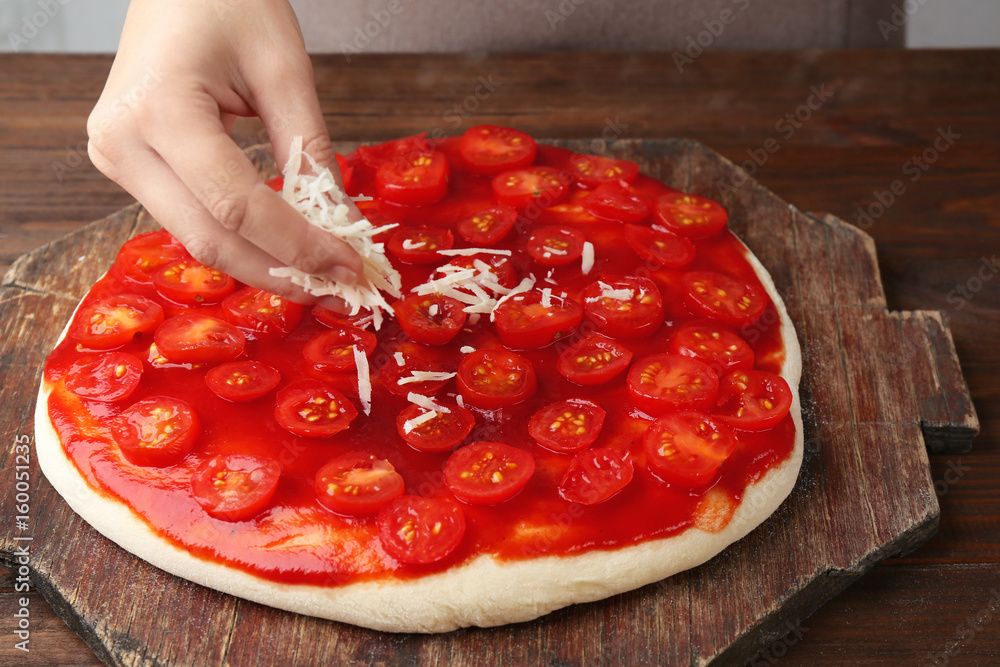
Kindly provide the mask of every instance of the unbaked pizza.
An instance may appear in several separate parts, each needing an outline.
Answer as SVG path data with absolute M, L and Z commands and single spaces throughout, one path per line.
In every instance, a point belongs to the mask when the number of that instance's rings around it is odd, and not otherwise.
M 125 243 L 113 265 L 83 299 L 45 366 L 36 417 L 36 442 L 42 470 L 75 511 L 102 533 L 139 557 L 180 577 L 270 606 L 388 631 L 436 632 L 529 620 L 570 604 L 596 600 L 651 583 L 704 562 L 760 524 L 791 492 L 802 458 L 798 343 L 783 304 L 765 270 L 727 227 L 727 210 L 711 199 L 681 192 L 645 175 L 632 162 L 542 145 L 516 129 L 484 125 L 436 143 L 420 135 L 362 148 L 339 159 L 343 186 L 296 145 L 282 176 L 270 184 L 308 220 L 351 244 L 364 258 L 364 273 L 354 285 L 284 267 L 271 269 L 314 294 L 341 297 L 344 309 L 308 308 L 246 285 L 197 261 L 165 230 L 140 235 Z M 349 215 L 348 196 L 356 201 L 365 218 Z

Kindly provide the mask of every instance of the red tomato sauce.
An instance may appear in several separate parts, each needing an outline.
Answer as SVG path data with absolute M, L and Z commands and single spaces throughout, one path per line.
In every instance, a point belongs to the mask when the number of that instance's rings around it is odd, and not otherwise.
M 450 452 L 420 452 L 407 445 L 396 431 L 396 417 L 409 403 L 378 384 L 379 371 L 405 337 L 391 318 L 378 334 L 379 344 L 370 357 L 373 397 L 370 417 L 360 413 L 356 374 L 315 371 L 302 356 L 303 343 L 327 328 L 307 312 L 300 325 L 286 337 L 248 337 L 245 357 L 271 365 L 281 373 L 281 387 L 299 379 L 313 377 L 330 381 L 355 402 L 360 414 L 347 430 L 327 438 L 300 438 L 281 428 L 274 419 L 274 392 L 248 403 L 227 402 L 208 389 L 204 376 L 211 366 L 155 367 L 149 363 L 150 335 L 119 348 L 145 361 L 139 389 L 123 403 L 85 401 L 65 389 L 62 378 L 82 353 L 69 337 L 48 358 L 44 375 L 52 390 L 49 406 L 50 417 L 71 460 L 94 488 L 127 504 L 163 537 L 200 557 L 279 582 L 335 585 L 390 576 L 412 577 L 443 570 L 486 553 L 506 562 L 543 555 L 571 555 L 597 549 L 612 549 L 678 534 L 692 525 L 694 510 L 707 489 L 680 488 L 655 478 L 645 466 L 642 441 L 650 420 L 631 408 L 623 372 L 605 384 L 589 387 L 573 384 L 556 372 L 556 358 L 575 338 L 519 353 L 531 360 L 538 377 L 538 392 L 524 403 L 494 411 L 473 410 L 477 422 L 467 442 L 500 441 L 529 451 L 537 467 L 526 487 L 510 500 L 494 506 L 463 504 L 468 529 L 456 552 L 431 565 L 400 565 L 379 544 L 375 517 L 343 517 L 324 508 L 316 498 L 313 479 L 318 469 L 337 456 L 356 451 L 387 459 L 403 477 L 408 495 L 452 497 L 441 472 Z M 650 268 L 625 242 L 622 223 L 596 222 L 576 226 L 596 248 L 596 263 L 589 275 L 582 275 L 580 261 L 553 269 L 534 262 L 524 248 L 532 227 L 523 220 L 496 247 L 510 249 L 519 279 L 533 272 L 540 287 L 548 286 L 577 298 L 581 290 L 604 274 L 649 276 L 663 293 L 665 323 L 649 336 L 624 341 L 636 358 L 665 351 L 674 332 L 694 319 L 683 302 L 680 276 L 687 271 L 710 270 L 723 272 L 762 289 L 742 246 L 728 230 L 707 240 L 696 240 L 696 259 L 683 269 Z M 607 411 L 604 427 L 594 446 L 630 451 L 635 468 L 634 479 L 623 491 L 604 503 L 588 506 L 568 503 L 556 492 L 573 455 L 554 453 L 536 444 L 528 434 L 528 420 L 540 407 L 569 398 L 591 399 Z M 108 424 L 131 403 L 160 394 L 187 400 L 201 419 L 203 431 L 193 450 L 176 467 L 142 469 L 123 459 Z M 211 517 L 192 499 L 190 476 L 208 457 L 235 452 L 273 457 L 284 467 L 271 505 L 252 518 L 231 523 Z M 457 138 L 437 146 L 451 163 L 450 195 L 438 204 L 410 208 L 378 202 L 368 206 L 401 223 L 454 227 L 460 219 L 494 204 L 489 179 L 464 170 L 457 154 Z M 790 414 L 775 428 L 758 432 L 736 431 L 739 445 L 710 486 L 739 502 L 746 487 L 791 455 L 796 437 Z M 163 299 L 150 284 L 138 283 L 113 268 L 86 296 L 84 304 L 109 295 L 133 293 L 161 302 L 168 317 L 191 309 L 221 318 L 220 305 L 180 306 Z M 445 345 L 428 348 L 428 353 L 445 371 L 456 371 L 465 345 L 478 349 L 501 346 L 494 327 L 486 316 Z M 779 323 L 772 312 L 743 333 L 758 359 L 755 368 L 778 373 L 785 357 Z M 350 193 L 374 193 L 374 170 L 348 156 L 354 169 Z M 404 293 L 427 278 L 434 265 L 405 265 L 393 260 L 403 275 Z M 540 145 L 536 164 L 563 166 L 570 152 Z M 634 186 L 648 196 L 671 190 L 659 182 L 641 175 Z M 444 403 L 454 403 L 455 383 L 452 379 L 435 395 Z M 455 247 L 469 247 L 457 234 Z

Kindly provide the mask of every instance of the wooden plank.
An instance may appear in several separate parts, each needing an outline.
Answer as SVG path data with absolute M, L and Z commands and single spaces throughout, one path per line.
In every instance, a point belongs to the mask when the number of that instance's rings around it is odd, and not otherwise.
M 881 559 L 911 549 L 933 532 L 939 514 L 919 428 L 913 381 L 905 380 L 906 365 L 885 369 L 908 320 L 879 311 L 871 262 L 858 264 L 858 273 L 839 272 L 839 265 L 867 243 L 852 237 L 846 224 L 815 221 L 791 209 L 750 180 L 727 200 L 750 246 L 770 269 L 789 304 L 807 357 L 806 458 L 799 483 L 788 502 L 758 530 L 705 566 L 658 584 L 602 602 L 568 608 L 535 622 L 494 629 L 472 629 L 440 636 L 390 635 L 295 615 L 241 601 L 171 577 L 130 556 L 82 523 L 33 469 L 32 492 L 38 503 L 32 526 L 40 540 L 34 567 L 40 591 L 108 664 L 285 664 L 359 661 L 363 664 L 414 663 L 538 662 L 577 664 L 604 656 L 671 664 L 727 663 L 750 658 Z M 121 213 L 82 231 L 79 238 L 43 249 L 24 260 L 5 279 L 2 321 L 18 323 L 1 342 L 0 353 L 17 356 L 33 387 L 40 361 L 68 315 L 78 284 L 51 284 L 48 266 L 84 246 L 96 264 L 108 263 L 118 248 L 122 229 L 147 230 L 153 222 L 139 213 Z M 637 160 L 645 169 L 655 164 L 670 182 L 696 189 L 707 187 L 713 178 L 732 175 L 732 164 L 693 142 L 628 142 L 614 143 L 613 150 Z M 809 257 L 825 258 L 831 280 L 805 280 L 798 256 L 815 239 L 824 240 L 825 250 L 809 249 Z M 13 432 L 30 423 L 30 395 L 9 391 L 2 418 L 19 420 Z M 249 154 L 264 172 L 275 168 L 265 149 L 255 148 Z M 863 351 L 864 333 L 879 337 L 881 356 Z M 954 352 L 944 345 L 909 350 L 910 355 Z M 13 544 L 9 529 L 0 542 L 0 551 L 10 557 Z M 779 562 L 782 567 L 760 568 L 762 557 Z M 0 508 L 10 508 L 10 489 L 6 489 Z M 665 155 L 677 160 L 676 167 L 661 166 Z M 879 401 L 894 401 L 885 411 L 876 409 Z

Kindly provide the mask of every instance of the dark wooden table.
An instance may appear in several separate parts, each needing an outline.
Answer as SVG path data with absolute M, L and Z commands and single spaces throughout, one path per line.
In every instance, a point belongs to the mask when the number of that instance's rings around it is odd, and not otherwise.
M 669 54 L 563 54 L 495 56 L 353 56 L 349 65 L 341 55 L 315 58 L 317 85 L 332 136 L 344 140 L 378 140 L 421 131 L 455 134 L 481 121 L 513 125 L 540 137 L 593 139 L 686 137 L 701 141 L 752 171 L 763 184 L 804 211 L 827 211 L 864 228 L 874 237 L 890 307 L 901 310 L 940 310 L 947 315 L 983 429 L 970 454 L 931 456 L 932 472 L 941 505 L 940 534 L 908 557 L 886 561 L 754 661 L 761 665 L 923 664 L 992 665 L 1000 660 L 1000 50 L 942 52 L 844 51 L 778 53 L 706 53 L 679 72 Z M 15 257 L 131 203 L 129 196 L 98 173 L 86 157 L 85 122 L 111 65 L 108 57 L 0 56 L 0 271 L 6 270 Z M 19 607 L 14 574 L 3 570 L 0 589 L 0 665 L 94 665 L 95 657 L 32 590 L 30 594 L 31 654 L 16 651 L 13 612 Z M 267 139 L 255 121 L 240 121 L 233 134 L 245 146 Z M 0 433 L 7 447 L 32 430 L 26 423 L 20 433 Z M 13 369 L 0 366 L 0 382 L 19 382 Z M 4 484 L 13 483 L 14 471 L 2 471 Z

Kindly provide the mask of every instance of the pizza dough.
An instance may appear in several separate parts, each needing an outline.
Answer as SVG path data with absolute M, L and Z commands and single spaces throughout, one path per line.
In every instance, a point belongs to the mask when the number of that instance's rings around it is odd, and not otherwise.
M 48 480 L 80 516 L 114 542 L 160 569 L 208 587 L 277 608 L 391 632 L 444 632 L 468 626 L 491 626 L 531 620 L 567 605 L 597 600 L 649 584 L 705 562 L 763 522 L 792 491 L 802 461 L 803 441 L 798 387 L 801 371 L 800 349 L 790 319 L 768 273 L 742 244 L 740 249 L 777 311 L 784 356 L 780 374 L 790 387 L 792 398 L 790 413 L 795 432 L 790 454 L 746 487 L 730 519 L 714 525 L 696 515 L 693 526 L 671 536 L 643 540 L 609 548 L 582 547 L 566 554 L 513 558 L 496 557 L 480 545 L 473 556 L 428 574 L 396 576 L 391 572 L 372 578 L 357 577 L 347 583 L 327 586 L 280 582 L 227 564 L 225 558 L 202 558 L 159 531 L 151 522 L 96 481 L 92 486 L 62 445 L 48 409 L 51 388 L 43 377 L 36 408 L 36 446 L 39 463 Z M 337 294 L 360 304 L 383 299 L 378 289 L 399 296 L 399 278 L 383 255 L 382 264 L 372 267 L 372 295 Z M 535 535 L 530 530 L 546 530 L 557 522 L 536 518 L 506 526 L 517 530 L 515 544 Z M 355 359 L 364 370 L 358 373 L 360 399 L 368 413 L 371 387 L 365 357 L 355 345 Z M 272 540 L 272 533 L 243 528 L 244 534 Z M 365 230 L 365 251 L 370 251 L 374 228 Z M 593 265 L 592 246 L 589 267 L 585 257 L 582 273 L 587 275 Z M 504 513 L 487 514 L 492 522 L 505 519 Z M 127 479 L 153 479 L 137 477 L 132 467 L 126 470 Z M 373 447 L 371 436 L 361 435 L 364 447 Z M 185 518 L 178 530 L 194 528 Z M 241 550 L 240 562 L 251 560 Z M 341 199 L 333 197 L 342 215 Z M 180 496 L 182 503 L 191 501 L 189 496 Z M 332 221 L 328 231 L 338 233 Z M 68 324 L 59 341 L 67 337 Z M 602 536 L 606 524 L 598 523 Z M 613 438 L 625 438 L 620 430 Z M 187 485 L 185 477 L 173 477 Z M 632 246 L 641 254 L 644 247 Z
M 731 521 L 718 533 L 692 528 L 675 536 L 608 551 L 593 551 L 579 555 L 542 557 L 532 560 L 499 562 L 485 555 L 450 570 L 418 579 L 365 582 L 330 588 L 274 582 L 194 556 L 159 535 L 127 506 L 89 486 L 63 449 L 47 413 L 48 389 L 42 384 L 37 403 L 35 421 L 37 457 L 45 476 L 72 508 L 94 528 L 125 549 L 161 569 L 204 586 L 273 607 L 390 632 L 445 632 L 468 626 L 493 626 L 531 620 L 567 605 L 598 600 L 652 583 L 705 562 L 761 524 L 791 492 L 801 465 L 803 450 L 801 413 L 797 388 L 801 372 L 801 354 L 792 324 L 769 275 L 747 249 L 748 258 L 779 312 L 786 357 L 782 373 L 794 394 L 791 412 L 797 432 L 793 455 L 748 488 Z

